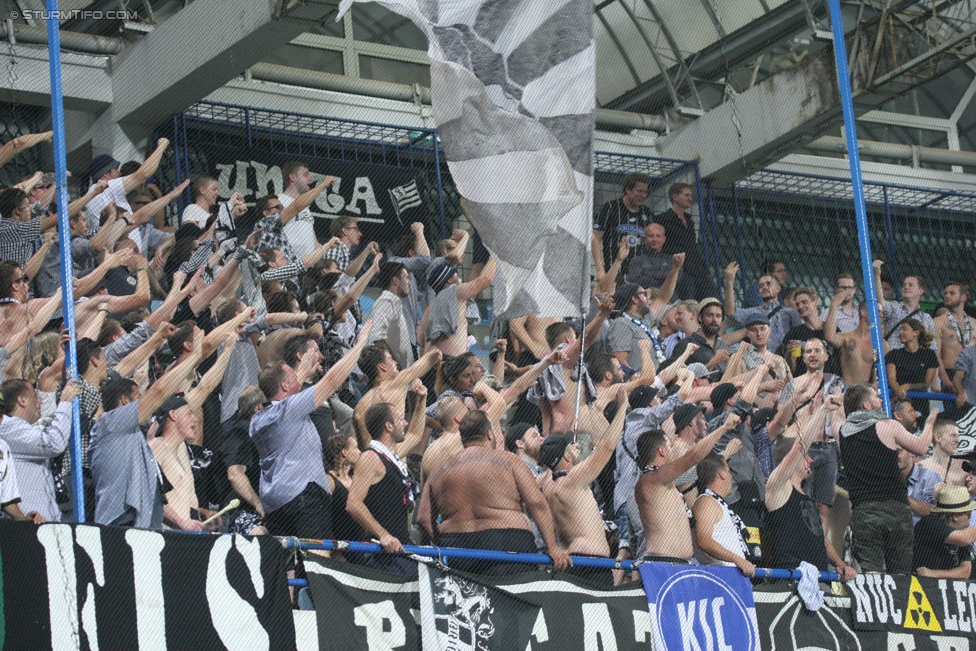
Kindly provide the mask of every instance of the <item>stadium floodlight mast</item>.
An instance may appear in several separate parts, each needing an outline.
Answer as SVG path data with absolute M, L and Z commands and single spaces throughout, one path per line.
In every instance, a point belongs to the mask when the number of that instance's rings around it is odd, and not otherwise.
M 71 379 L 77 378 L 77 348 L 74 309 L 71 247 L 66 244 L 70 241 L 67 184 L 65 127 L 61 70 L 60 41 L 57 0 L 46 0 L 48 44 L 50 75 L 54 165 L 58 216 L 58 238 L 61 243 L 59 248 L 63 323 L 69 334 L 66 362 Z M 72 403 L 72 432 L 70 442 L 70 457 L 72 472 L 72 497 L 74 521 L 82 524 L 85 520 L 84 493 L 81 454 L 79 397 L 75 397 Z
M 865 296 L 868 310 L 868 316 L 877 372 L 879 394 L 886 414 L 891 417 L 891 403 L 884 355 L 882 330 L 878 310 L 878 298 L 876 293 L 872 263 L 873 259 L 870 241 L 854 111 L 840 0 L 829 0 L 829 6 L 840 99 L 843 115 L 851 178 Z

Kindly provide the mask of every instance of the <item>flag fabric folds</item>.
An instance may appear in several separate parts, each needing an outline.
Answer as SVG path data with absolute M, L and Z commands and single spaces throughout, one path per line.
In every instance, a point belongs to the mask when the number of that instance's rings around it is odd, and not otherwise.
M 532 313 L 542 316 L 579 316 L 589 297 L 589 246 L 592 223 L 592 148 L 595 93 L 592 1 L 584 0 L 383 0 L 381 5 L 412 20 L 427 35 L 434 117 L 453 180 L 465 202 L 472 222 L 498 263 L 498 279 L 495 285 L 495 313 L 507 319 Z M 350 7 L 355 0 L 342 0 L 340 16 Z

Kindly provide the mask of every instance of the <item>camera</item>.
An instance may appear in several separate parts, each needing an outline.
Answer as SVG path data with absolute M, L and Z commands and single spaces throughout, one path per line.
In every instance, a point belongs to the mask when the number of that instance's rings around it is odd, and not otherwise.
M 963 460 L 961 464 L 962 470 L 967 473 L 972 473 L 976 472 L 976 465 L 972 462 L 967 460 Z
M 631 247 L 636 247 L 638 243 L 638 238 L 634 235 L 628 235 L 627 240 L 628 245 Z

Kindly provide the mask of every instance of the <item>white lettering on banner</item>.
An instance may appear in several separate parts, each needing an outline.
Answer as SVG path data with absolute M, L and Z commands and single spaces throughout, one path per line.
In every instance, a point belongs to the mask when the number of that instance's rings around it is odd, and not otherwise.
M 717 597 L 710 599 L 704 599 L 677 604 L 679 625 L 682 637 L 683 651 L 732 651 L 732 647 L 727 641 L 722 620 L 721 609 L 725 604 L 725 597 Z M 705 644 L 704 649 L 699 640 L 699 636 L 695 629 L 695 619 L 696 605 L 698 613 L 698 620 Z M 708 617 L 709 610 L 713 621 L 709 624 Z
M 252 201 L 269 194 L 279 195 L 283 190 L 283 180 L 280 167 L 267 165 L 253 160 L 249 162 L 237 160 L 234 164 L 216 164 L 219 197 L 226 199 L 236 193 Z M 330 187 L 315 198 L 314 205 L 324 212 L 326 217 L 339 214 L 343 210 L 368 222 L 383 223 L 382 215 L 383 211 L 376 197 L 372 182 L 368 176 L 358 176 L 352 185 L 352 194 L 348 202 L 340 192 L 342 185 L 342 179 L 338 177 Z M 311 173 L 312 177 L 317 181 L 325 177 L 321 174 Z M 254 169 L 253 186 L 249 169 Z M 313 216 L 323 217 L 322 213 L 313 213 Z
M 874 623 L 873 610 L 870 597 L 864 587 L 864 583 L 869 575 L 862 574 L 858 574 L 853 581 L 847 582 L 847 587 L 851 592 L 855 599 L 856 609 L 855 617 L 857 622 L 862 623 Z
M 543 609 L 539 608 L 537 618 L 533 626 L 533 629 L 531 635 L 538 643 L 543 643 L 548 641 L 548 632 Z
M 71 527 L 67 525 L 53 524 L 38 528 L 37 536 L 38 540 L 44 548 L 47 574 L 51 633 L 51 645 L 53 649 L 80 648 L 80 632 L 78 619 L 76 571 Z
M 649 637 L 652 632 L 651 616 L 648 610 L 633 610 L 634 629 L 635 641 L 642 644 L 650 642 Z
M 953 589 L 955 593 L 958 613 L 958 630 L 961 632 L 971 632 L 970 619 L 966 617 L 968 585 L 965 582 L 953 581 Z
M 247 185 L 247 175 L 248 164 L 243 161 L 236 161 L 236 168 L 235 183 L 232 189 L 229 184 L 231 172 L 235 167 L 235 165 L 227 164 L 217 164 L 216 167 L 220 172 L 218 178 L 218 189 L 220 197 L 228 198 L 235 193 L 239 193 L 246 198 L 252 194 Z
M 332 185 L 327 191 L 322 193 L 317 196 L 314 203 L 325 212 L 329 214 L 338 214 L 345 206 L 345 201 L 340 192 L 342 178 L 336 178 Z
M 892 632 L 888 632 L 887 637 L 887 651 L 917 651 L 917 638 L 923 638 L 925 637 L 904 633 Z M 929 640 L 936 645 L 938 651 L 966 651 L 970 648 L 968 638 L 951 636 L 929 636 Z
M 212 547 L 208 563 L 206 591 L 212 622 L 221 640 L 228 649 L 247 648 L 253 651 L 268 651 L 270 647 L 269 635 L 260 622 L 254 607 L 241 597 L 229 582 L 227 574 L 227 557 L 232 547 L 236 546 L 243 557 L 250 572 L 251 582 L 259 599 L 264 596 L 264 584 L 260 569 L 261 558 L 259 541 L 255 539 L 249 542 L 237 535 L 219 537 Z
M 937 646 L 939 651 L 966 651 L 970 648 L 968 639 L 963 637 L 933 636 L 930 638 Z
M 897 608 L 893 590 L 897 589 L 897 585 L 894 579 L 891 575 L 884 575 L 884 590 L 888 600 L 893 623 L 901 625 L 903 622 L 903 614 L 901 610 Z
M 372 651 L 392 651 L 406 644 L 406 629 L 391 600 L 361 605 L 354 609 L 354 624 L 365 628 L 368 648 Z M 387 628 L 385 622 L 389 622 L 389 631 L 384 630 Z
M 616 639 L 608 607 L 605 603 L 588 603 L 582 605 L 582 610 L 584 630 L 583 642 L 585 651 L 617 651 Z
M 358 215 L 364 214 L 357 205 L 361 200 L 365 205 L 365 214 L 370 215 L 381 215 L 382 211 L 375 197 L 372 185 L 368 177 L 357 177 L 356 180 L 352 197 L 346 207 L 346 209 Z
M 259 198 L 269 194 L 278 195 L 282 192 L 284 185 L 281 171 L 278 166 L 268 166 L 252 160 L 250 165 L 255 169 L 256 185 L 255 196 Z
M 96 583 L 101 587 L 105 585 L 103 557 L 101 543 L 101 531 L 96 527 L 78 525 L 75 529 L 76 542 L 84 550 L 91 560 L 93 565 Z M 94 587 L 90 582 L 86 587 L 85 601 L 82 606 L 81 614 L 82 626 L 87 636 L 91 651 L 99 651 Z
M 162 583 L 161 552 L 165 545 L 165 538 L 159 533 L 134 529 L 125 531 L 125 541 L 132 550 L 138 647 L 140 651 L 148 651 L 156 648 L 162 651 L 167 648 L 166 637 L 164 599 Z
M 941 593 L 943 608 L 943 620 L 942 625 L 945 630 L 958 631 L 958 620 L 956 616 L 950 614 L 949 598 L 947 593 L 948 583 L 946 579 L 940 579 L 938 582 L 938 587 Z
M 893 576 L 876 574 L 860 574 L 852 581 L 847 584 L 856 601 L 855 618 L 858 623 L 873 623 L 876 616 L 879 623 L 886 624 L 890 616 L 893 624 L 902 625 L 903 611 L 897 607 L 894 591 L 898 588 Z

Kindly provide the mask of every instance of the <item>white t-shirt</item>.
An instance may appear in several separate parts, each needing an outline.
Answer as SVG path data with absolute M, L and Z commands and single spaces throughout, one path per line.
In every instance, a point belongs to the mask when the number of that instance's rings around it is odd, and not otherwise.
M 89 227 L 89 236 L 98 231 L 101 213 L 109 203 L 114 202 L 118 210 L 130 213 L 133 212 L 126 198 L 126 193 L 124 187 L 124 176 L 109 181 L 107 189 L 90 200 L 84 209 Z
M 283 232 L 298 259 L 302 258 L 313 251 L 318 244 L 314 229 L 314 219 L 309 208 L 305 208 L 283 226 Z M 284 193 L 277 197 L 286 209 L 295 199 Z
M 203 229 L 211 216 L 205 209 L 194 203 L 187 206 L 182 214 L 181 220 L 181 224 L 193 223 Z

